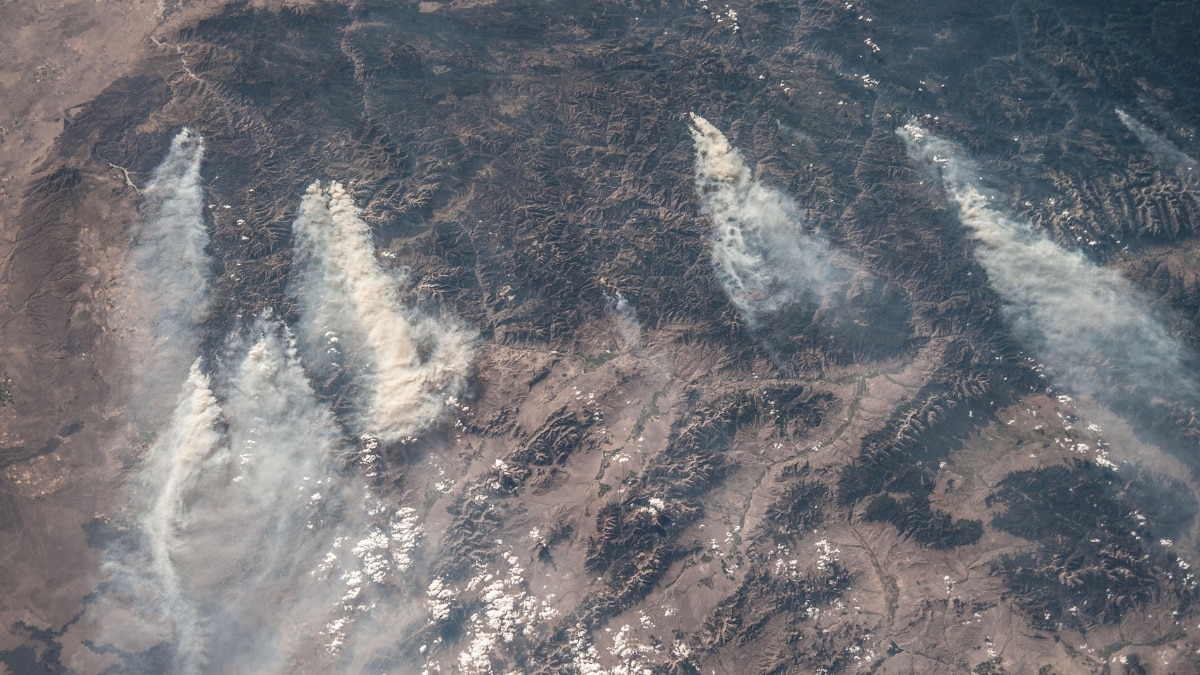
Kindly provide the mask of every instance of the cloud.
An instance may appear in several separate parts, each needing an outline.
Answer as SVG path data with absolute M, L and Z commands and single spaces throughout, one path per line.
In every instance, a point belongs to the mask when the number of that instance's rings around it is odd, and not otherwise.
M 808 233 L 802 212 L 788 196 L 755 180 L 740 154 L 717 128 L 700 116 L 691 114 L 691 133 L 695 143 L 695 181 L 703 212 L 712 219 L 712 257 L 717 277 L 727 295 L 750 326 L 754 327 L 771 314 L 787 306 L 806 300 L 822 300 L 832 284 L 849 280 L 853 264 L 838 260 L 827 242 Z
M 1123 111 L 1118 108 L 1114 110 L 1120 120 L 1135 136 L 1160 165 L 1183 174 L 1190 174 L 1196 170 L 1197 162 L 1172 143 Z
M 209 237 L 204 217 L 201 169 L 204 153 L 203 138 L 185 127 L 174 137 L 169 151 L 143 192 L 142 216 L 133 227 L 131 253 L 126 267 L 128 303 L 139 365 L 132 408 L 139 420 L 149 424 L 160 424 L 170 412 L 170 404 L 195 355 L 197 341 L 195 328 L 204 320 L 209 306 L 211 259 L 207 252 Z
M 356 388 L 361 390 L 359 430 L 377 435 L 383 440 L 396 440 L 421 432 L 444 414 L 446 400 L 462 392 L 475 348 L 475 335 L 451 319 L 428 314 L 402 304 L 396 287 L 404 281 L 389 274 L 377 262 L 370 232 L 348 192 L 337 182 L 324 187 L 316 182 L 309 187 L 293 226 L 297 268 L 293 291 L 300 303 L 302 316 L 299 332 L 307 361 L 326 377 L 348 371 Z
M 1018 221 L 1009 214 L 1000 195 L 982 184 L 979 168 L 955 144 L 932 135 L 913 122 L 898 129 L 912 158 L 937 168 L 948 197 L 977 243 L 974 254 L 987 272 L 991 284 L 1003 301 L 1003 312 L 1015 335 L 1039 358 L 1060 385 L 1092 394 L 1110 394 L 1113 385 L 1134 384 L 1146 395 L 1176 400 L 1195 395 L 1195 384 L 1189 375 L 1192 356 L 1151 311 L 1151 302 L 1116 271 L 1096 265 L 1077 250 L 1063 248 L 1027 223 Z

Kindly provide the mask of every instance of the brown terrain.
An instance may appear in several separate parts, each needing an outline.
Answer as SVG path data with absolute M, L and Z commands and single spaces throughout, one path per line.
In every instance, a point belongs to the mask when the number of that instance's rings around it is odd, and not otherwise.
M 117 293 L 130 224 L 136 216 L 137 187 L 128 170 L 91 151 L 95 138 L 63 142 L 64 127 L 101 93 L 163 48 L 155 43 L 155 33 L 219 10 L 223 2 L 192 2 L 182 9 L 162 0 L 87 0 L 50 3 L 8 0 L 0 3 L 0 222 L 3 268 L 0 328 L 5 405 L 0 408 L 0 463 L 5 467 L 0 499 L 0 529 L 5 539 L 0 622 L 60 626 L 80 611 L 79 603 L 100 579 L 100 554 L 86 544 L 83 525 L 119 506 L 121 475 L 130 467 L 118 451 L 127 435 L 121 409 L 132 367 L 112 315 L 122 302 Z M 4 633 L 0 648 L 11 648 L 23 639 L 18 633 Z
M 0 623 L 0 653 L 30 647 L 31 662 L 55 672 L 108 673 L 121 662 L 89 647 L 84 602 L 106 576 L 96 532 L 121 519 L 146 436 L 126 415 L 128 389 L 139 364 L 123 327 L 122 271 L 140 192 L 178 127 L 193 126 L 208 140 L 207 197 L 230 211 L 211 215 L 217 308 L 204 342 L 212 350 L 241 315 L 273 307 L 290 320 L 288 226 L 302 187 L 314 178 L 347 180 L 376 233 L 382 255 L 420 281 L 409 295 L 451 308 L 482 335 L 469 398 L 429 436 L 385 448 L 380 493 L 418 508 L 426 533 L 418 593 L 435 577 L 465 587 L 473 574 L 516 555 L 530 595 L 555 612 L 494 662 L 519 672 L 581 672 L 586 643 L 607 672 L 652 672 L 1200 673 L 1200 637 L 1190 565 L 1200 562 L 1194 500 L 1167 512 L 1153 490 L 1198 493 L 1195 460 L 1164 448 L 1196 445 L 1196 411 L 1154 403 L 1143 410 L 1069 396 L 1041 381 L 1036 364 L 1005 334 L 997 300 L 936 189 L 908 165 L 894 126 L 921 109 L 959 111 L 928 124 L 940 133 L 997 138 L 1028 127 L 994 164 L 1013 187 L 1017 212 L 1064 243 L 1097 238 L 1097 252 L 1165 306 L 1178 336 L 1199 343 L 1195 183 L 1118 144 L 1089 108 L 1105 85 L 1168 103 L 1157 80 L 1132 81 L 1085 30 L 1075 44 L 1035 22 L 1078 18 L 1045 2 L 1001 18 L 949 12 L 945 27 L 900 23 L 899 10 L 834 3 L 745 2 L 733 15 L 712 6 L 547 3 L 545 9 L 482 1 L 368 3 L 95 0 L 55 3 L 0 0 L 0 376 Z M 798 321 L 749 330 L 714 280 L 692 182 L 692 151 L 683 114 L 694 109 L 721 123 L 764 181 L 794 195 L 815 226 L 864 265 L 836 320 L 808 307 Z M 394 639 L 404 659 L 453 668 L 455 651 L 428 652 L 456 629 L 435 621 Z M 951 63 L 923 60 L 933 45 L 967 46 L 984 41 L 973 84 L 949 84 Z M 641 334 L 633 341 L 611 308 L 617 291 L 636 302 Z M 1071 145 L 1094 166 L 1029 161 Z M 1197 20 L 1171 3 L 1151 3 L 1168 19 Z M 974 32 L 1015 30 L 1024 39 L 985 41 Z
M 109 447 L 121 436 L 121 391 L 130 367 L 106 323 L 124 250 L 124 233 L 135 214 L 134 195 L 119 169 L 99 166 L 85 153 L 75 157 L 59 155 L 57 142 L 67 120 L 145 56 L 149 37 L 160 22 L 157 2 L 100 2 L 86 1 L 61 3 L 5 2 L 0 8 L 0 82 L 0 229 L 3 233 L 3 365 L 9 403 L 0 410 L 4 471 L 0 524 L 4 540 L 2 621 L 7 625 L 60 626 L 78 612 L 80 599 L 98 582 L 100 555 L 86 545 L 82 525 L 114 505 L 120 469 Z M 23 640 L 20 634 L 4 633 L 4 648 L 13 648 Z

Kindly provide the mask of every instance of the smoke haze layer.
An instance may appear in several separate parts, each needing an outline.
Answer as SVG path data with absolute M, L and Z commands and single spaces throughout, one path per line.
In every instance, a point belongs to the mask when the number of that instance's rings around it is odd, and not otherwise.
M 174 138 L 167 156 L 155 170 L 152 179 L 143 191 L 142 216 L 133 228 L 131 253 L 127 269 L 127 287 L 133 299 L 129 306 L 139 354 L 140 367 L 135 386 L 133 410 L 140 421 L 155 425 L 165 420 L 180 383 L 186 377 L 198 343 L 195 329 L 204 319 L 209 303 L 212 260 L 207 252 L 209 237 L 204 218 L 202 180 L 200 171 L 204 153 L 203 138 L 185 127 Z
M 978 243 L 974 254 L 987 272 L 991 284 L 1003 301 L 1003 311 L 1017 338 L 1036 354 L 1060 385 L 1092 394 L 1111 394 L 1114 386 L 1133 385 L 1150 397 L 1194 400 L 1195 385 L 1188 373 L 1193 358 L 1150 311 L 1150 301 L 1116 271 L 1093 264 L 1080 251 L 1063 248 L 1030 225 L 1011 218 L 998 194 L 981 184 L 979 169 L 955 144 L 932 135 L 913 122 L 897 130 L 913 159 L 936 167 L 950 201 L 957 207 L 958 215 Z
M 717 128 L 700 116 L 691 114 L 691 132 L 695 145 L 695 182 L 703 213 L 711 218 L 712 257 L 717 277 L 727 295 L 750 326 L 755 327 L 769 315 L 787 306 L 806 299 L 821 300 L 831 284 L 850 279 L 850 270 L 836 260 L 829 244 L 805 232 L 804 219 L 798 206 L 786 195 L 755 180 L 740 154 Z
M 1114 111 L 1123 125 L 1131 131 L 1138 140 L 1162 167 L 1184 174 L 1192 174 L 1196 169 L 1197 163 L 1194 159 L 1182 151 L 1170 141 L 1155 132 L 1119 108 Z
M 337 182 L 325 187 L 315 183 L 309 187 L 293 226 L 296 255 L 295 295 L 299 299 L 302 313 L 300 336 L 308 362 L 327 378 L 348 371 L 361 409 L 358 431 L 374 434 L 384 440 L 397 440 L 420 432 L 443 415 L 446 400 L 461 392 L 474 352 L 475 336 L 451 320 L 426 314 L 402 304 L 396 291 L 399 280 L 383 269 L 377 261 L 369 227 L 362 220 L 350 194 Z

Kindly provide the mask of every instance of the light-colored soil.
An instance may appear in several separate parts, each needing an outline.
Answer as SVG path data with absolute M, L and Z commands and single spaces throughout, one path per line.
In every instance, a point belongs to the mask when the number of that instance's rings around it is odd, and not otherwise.
M 19 459 L 0 470 L 0 628 L 20 623 L 57 630 L 69 622 L 102 575 L 100 555 L 85 542 L 83 525 L 120 512 L 119 486 L 138 440 L 125 425 L 122 394 L 130 374 L 117 318 L 124 233 L 135 215 L 134 191 L 126 174 L 96 158 L 58 156 L 54 145 L 68 116 L 162 47 L 172 25 L 220 8 L 226 0 L 183 4 L 153 0 L 0 0 L 0 375 L 10 377 L 14 401 L 0 408 L 0 452 Z M 494 536 L 527 563 L 530 593 L 565 615 L 598 586 L 583 563 L 586 538 L 596 534 L 596 511 L 622 494 L 622 480 L 644 470 L 686 411 L 686 385 L 703 382 L 707 395 L 754 389 L 758 375 L 744 372 L 741 380 L 708 378 L 725 366 L 718 351 L 675 346 L 690 327 L 663 325 L 635 350 L 622 345 L 615 326 L 599 325 L 580 338 L 571 354 L 485 344 L 478 362 L 478 397 L 439 441 L 413 448 L 404 477 L 405 502 L 422 505 L 428 551 L 436 551 L 452 521 L 450 502 L 512 450 L 511 438 L 526 438 L 560 408 L 598 417 L 604 440 L 564 462 L 561 482 L 528 492 Z M 989 528 L 980 542 L 948 551 L 932 551 L 898 535 L 895 527 L 832 516 L 795 551 L 780 552 L 781 565 L 810 569 L 824 556 L 835 556 L 856 578 L 842 600 L 817 608 L 815 626 L 831 631 L 847 625 L 868 629 L 873 636 L 863 648 L 863 670 L 895 644 L 899 651 L 878 672 L 955 673 L 996 657 L 1012 672 L 1094 672 L 1130 653 L 1167 671 L 1186 672 L 1196 635 L 1150 606 L 1144 616 L 1082 636 L 1063 631 L 1058 637 L 1032 630 L 989 567 L 996 558 L 1030 544 Z M 901 402 L 921 389 L 945 345 L 936 338 L 907 360 L 837 371 L 813 385 L 833 394 L 839 402 L 819 427 L 792 438 L 767 425 L 741 431 L 730 451 L 736 470 L 706 497 L 706 515 L 691 526 L 684 539 L 708 544 L 703 552 L 672 564 L 658 590 L 611 621 L 612 627 L 631 626 L 633 641 L 668 640 L 673 630 L 695 631 L 746 577 L 738 558 L 772 500 L 774 480 L 785 465 L 801 459 L 816 469 L 838 469 L 857 455 L 863 436 L 883 424 Z M 1114 448 L 1106 462 L 1138 461 L 1168 475 L 1186 475 L 1176 461 L 1142 442 L 1104 410 L 1037 394 L 1006 409 L 974 412 L 1000 420 L 974 436 L 941 467 L 931 504 L 959 518 L 991 520 L 986 494 L 1008 472 L 1060 463 L 1071 456 L 1096 460 L 1101 436 Z M 32 185 L 64 165 L 79 171 L 80 186 L 72 201 L 29 215 L 25 196 Z M 81 646 L 88 627 L 78 626 L 63 638 L 63 662 L 81 672 L 97 672 L 113 662 Z M 532 533 L 562 522 L 573 524 L 574 533 L 548 563 L 534 559 Z M 510 407 L 517 431 L 508 439 L 463 431 L 470 422 Z M 744 672 L 733 648 L 708 663 L 719 672 Z M 487 2 L 420 2 L 420 11 L 445 11 Z M 0 650 L 20 644 L 25 636 L 0 630 Z M 305 5 L 308 1 L 258 0 L 254 6 Z M 1078 416 L 1071 442 L 1065 442 L 1069 415 Z
M 95 98 L 112 83 L 128 73 L 154 47 L 149 37 L 164 25 L 162 3 L 157 0 L 0 0 L 0 298 L 0 371 L 11 380 L 12 402 L 0 407 L 0 448 L 7 466 L 0 476 L 0 625 L 9 626 L 19 621 L 40 629 L 61 627 L 79 611 L 79 601 L 95 587 L 100 571 L 98 552 L 87 547 L 82 526 L 112 506 L 122 468 L 114 461 L 125 441 L 120 416 L 121 392 L 129 370 L 109 321 L 123 255 L 123 233 L 134 215 L 133 193 L 124 175 L 89 157 L 63 156 L 55 145 L 71 112 Z M 30 197 L 30 190 L 64 167 L 79 181 L 77 187 L 49 199 Z M 19 644 L 23 636 L 0 630 L 0 650 Z M 177 14 L 193 16 L 218 4 L 193 3 Z

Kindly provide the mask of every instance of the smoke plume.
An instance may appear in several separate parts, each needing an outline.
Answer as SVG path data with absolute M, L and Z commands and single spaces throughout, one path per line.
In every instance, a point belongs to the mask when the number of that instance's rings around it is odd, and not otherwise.
M 1119 108 L 1114 110 L 1123 125 L 1129 129 L 1158 163 L 1164 167 L 1175 171 L 1181 174 L 1193 174 L 1197 165 L 1196 161 L 1168 140 L 1155 132 Z
M 740 154 L 719 130 L 702 117 L 691 114 L 691 131 L 696 148 L 695 181 L 703 212 L 712 219 L 712 256 L 718 279 L 727 295 L 751 327 L 780 309 L 806 299 L 821 300 L 832 284 L 850 279 L 850 266 L 839 262 L 827 243 L 807 232 L 801 211 L 790 197 L 755 180 Z
M 206 251 L 210 241 L 204 218 L 202 181 L 200 171 L 204 153 L 203 139 L 194 131 L 184 128 L 173 139 L 170 150 L 144 191 L 142 214 L 132 233 L 132 246 L 127 271 L 128 294 L 133 297 L 129 305 L 139 358 L 139 376 L 135 384 L 133 409 L 139 420 L 151 424 L 161 423 L 169 413 L 169 406 L 195 355 L 197 341 L 195 329 L 204 319 L 209 303 L 209 279 L 212 261 Z
M 187 508 L 186 501 L 195 491 L 197 480 L 209 467 L 204 466 L 223 459 L 219 449 L 222 441 L 218 428 L 222 411 L 211 391 L 209 378 L 201 370 L 198 362 L 192 366 L 168 428 L 151 448 L 147 463 L 148 472 L 161 487 L 142 523 L 150 560 L 149 577 L 161 585 L 163 609 L 172 620 L 177 636 L 177 664 L 181 673 L 200 672 L 207 661 L 206 626 L 192 602 L 187 598 L 173 557 L 182 543 L 180 525 Z
M 410 612 L 398 593 L 422 534 L 414 509 L 389 507 L 344 465 L 374 449 L 369 443 L 361 449 L 343 443 L 330 411 L 313 393 L 288 330 L 269 316 L 258 319 L 249 342 L 237 348 L 229 366 L 211 382 L 196 364 L 184 385 L 174 416 L 149 451 L 142 478 L 146 499 L 141 525 L 143 546 L 113 564 L 118 586 L 131 589 L 135 613 L 147 616 L 146 625 L 108 625 L 103 638 L 116 644 L 130 639 L 121 632 L 152 632 L 151 625 L 167 626 L 173 657 L 171 672 L 294 672 L 298 663 L 312 664 L 313 673 L 345 669 L 359 645 L 378 638 L 371 629 L 352 633 L 351 626 L 369 616 L 399 621 Z
M 637 351 L 641 346 L 642 339 L 641 334 L 642 330 L 636 309 L 621 292 L 616 292 L 611 300 L 618 329 L 624 348 L 630 351 Z
M 1027 223 L 1015 221 L 1007 212 L 999 195 L 981 184 L 979 168 L 954 144 L 930 134 L 913 122 L 896 131 L 905 141 L 911 158 L 937 167 L 949 199 L 957 208 L 959 217 L 978 242 L 974 252 L 1004 304 L 1002 309 L 1016 336 L 1045 363 L 1046 369 L 1061 385 L 1100 395 L 1119 383 L 1136 385 L 1147 395 L 1178 400 L 1181 395 L 1194 396 L 1194 384 L 1188 374 L 1191 356 L 1149 309 L 1150 301 L 1116 271 L 1093 264 L 1080 251 L 1063 248 Z
M 214 356 L 208 373 L 200 356 L 199 327 L 207 310 L 211 274 L 199 171 L 203 150 L 199 135 L 184 129 L 147 189 L 146 216 L 135 234 L 128 277 L 134 326 L 146 339 L 143 375 L 131 414 L 156 432 L 129 487 L 128 535 L 108 547 L 107 580 L 86 612 L 87 644 L 98 654 L 118 654 L 123 672 L 359 672 L 395 644 L 385 636 L 422 612 L 411 596 L 423 584 L 409 577 L 424 531 L 416 510 L 375 492 L 367 482 L 379 461 L 377 436 L 346 439 L 329 405 L 315 393 L 292 331 L 268 311 L 228 341 L 227 353 Z M 462 387 L 475 339 L 455 323 L 401 306 L 393 279 L 375 261 L 369 233 L 344 189 L 336 185 L 310 188 L 296 223 L 299 293 L 304 310 L 303 334 L 322 342 L 315 371 L 337 371 L 344 361 L 367 395 L 359 408 L 364 427 L 390 439 L 418 432 L 439 417 L 446 400 Z M 157 405 L 164 409 L 158 417 L 145 414 Z
M 402 282 L 385 271 L 376 260 L 370 231 L 346 190 L 336 182 L 324 187 L 315 183 L 309 187 L 293 226 L 297 267 L 295 293 L 299 300 L 303 316 L 299 331 L 307 361 L 326 377 L 346 372 L 360 391 L 360 430 L 390 441 L 419 433 L 443 414 L 446 400 L 461 391 L 473 355 L 475 336 L 454 322 L 402 305 L 396 287 Z

